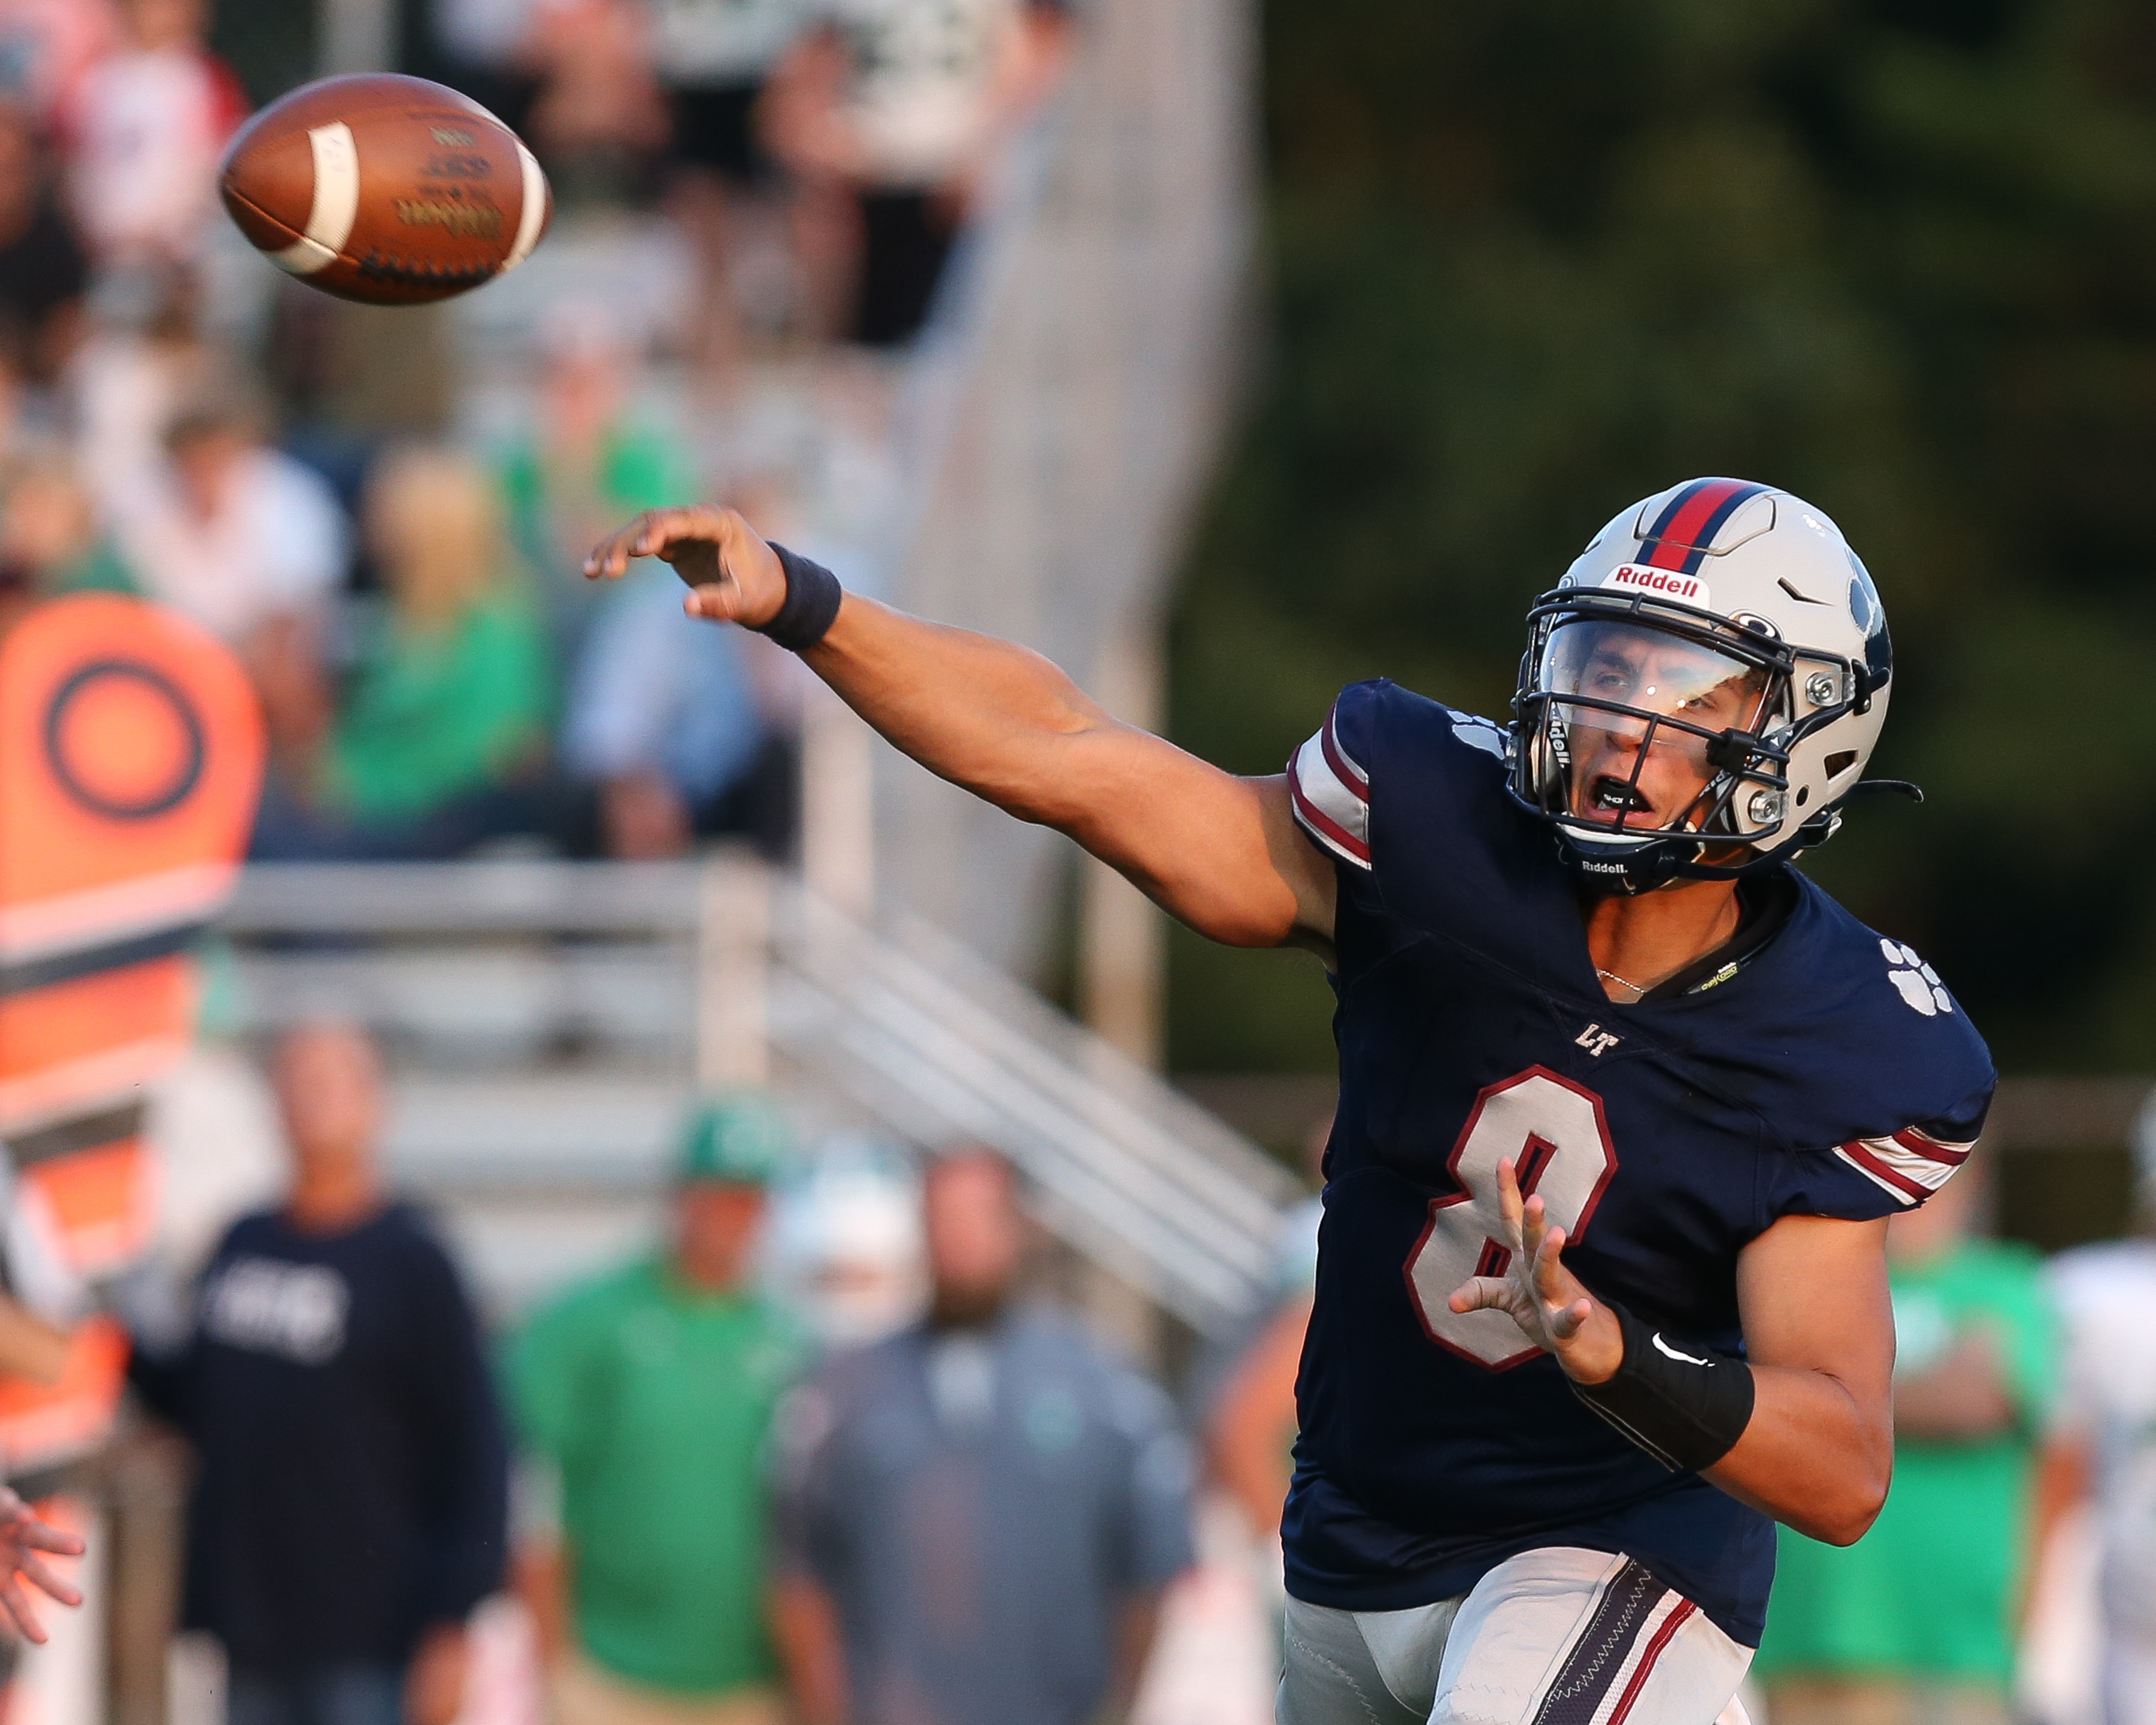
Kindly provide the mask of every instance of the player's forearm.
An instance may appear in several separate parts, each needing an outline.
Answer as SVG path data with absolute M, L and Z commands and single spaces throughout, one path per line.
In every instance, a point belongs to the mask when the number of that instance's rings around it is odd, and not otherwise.
M 1081 813 L 1065 773 L 1073 741 L 1115 725 L 1055 665 L 1031 650 L 966 630 L 927 622 L 849 593 L 823 640 L 802 655 L 805 662 L 886 740 L 928 769 L 1023 819 L 1067 829 Z
M 1330 902 L 1313 911 L 1301 904 L 1287 872 L 1303 861 L 1282 793 L 1270 799 L 1260 783 L 1239 779 L 1106 714 L 1051 662 L 1034 651 L 965 630 L 923 621 L 848 593 L 829 631 L 803 660 L 886 739 L 924 767 L 1020 819 L 1055 828 L 1126 875 L 1170 913 L 1206 936 L 1235 945 L 1273 946 L 1288 940 L 1305 922 L 1326 925 Z
M 1892 1470 L 1892 1428 L 1883 1407 L 1869 1406 L 1848 1385 L 1821 1371 L 1754 1364 L 1753 1414 L 1734 1447 L 1704 1474 L 1717 1486 L 1813 1538 L 1838 1546 L 1851 1543 L 1868 1529 L 1885 1500 Z
M 1573 1332 L 1549 1342 L 1583 1399 L 1671 1468 L 1695 1468 L 1722 1489 L 1811 1537 L 1835 1544 L 1849 1544 L 1869 1527 L 1884 1498 L 1892 1465 L 1892 1434 L 1882 1391 L 1867 1399 L 1824 1371 L 1753 1363 L 1666 1338 L 1599 1301 Z
M 1784 1215 L 1743 1250 L 1738 1264 L 1738 1301 L 1753 1395 L 1751 1412 L 1734 1444 L 1704 1472 L 1713 1483 L 1802 1532 L 1830 1543 L 1850 1544 L 1870 1527 L 1886 1497 L 1892 1467 L 1892 1378 L 1895 1335 L 1885 1255 L 1886 1221 Z

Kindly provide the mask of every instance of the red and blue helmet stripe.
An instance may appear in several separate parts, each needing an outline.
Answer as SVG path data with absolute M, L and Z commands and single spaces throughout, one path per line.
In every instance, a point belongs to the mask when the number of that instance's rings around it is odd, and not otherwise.
M 1772 489 L 1763 485 L 1728 478 L 1707 478 L 1693 481 L 1678 490 L 1640 537 L 1641 561 L 1650 567 L 1695 574 L 1714 538 L 1730 516 L 1748 500 Z

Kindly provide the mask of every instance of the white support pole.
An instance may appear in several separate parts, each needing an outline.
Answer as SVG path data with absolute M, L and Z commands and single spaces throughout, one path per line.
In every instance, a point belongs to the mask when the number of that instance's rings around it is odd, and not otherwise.
M 319 33 L 321 70 L 325 75 L 388 70 L 394 68 L 398 50 L 395 0 L 320 0 Z
M 814 893 L 858 923 L 870 921 L 875 901 L 874 765 L 875 738 L 866 725 L 830 689 L 818 682 L 808 690 L 803 717 L 801 855 L 803 880 Z
M 700 1090 L 764 1086 L 771 1080 L 767 1001 L 770 956 L 770 877 L 766 865 L 744 848 L 727 846 L 715 854 L 704 866 L 700 886 L 696 1076 Z

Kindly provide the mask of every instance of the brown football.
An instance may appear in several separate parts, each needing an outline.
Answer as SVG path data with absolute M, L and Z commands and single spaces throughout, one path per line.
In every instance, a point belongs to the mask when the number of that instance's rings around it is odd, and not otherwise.
M 518 138 L 488 110 L 449 88 L 414 77 L 384 74 L 325 78 L 290 92 L 256 115 L 234 139 L 223 163 L 219 188 L 227 210 L 249 241 L 291 275 L 339 297 L 381 305 L 443 300 L 479 285 L 522 262 L 544 234 L 552 213 L 551 193 L 541 167 Z

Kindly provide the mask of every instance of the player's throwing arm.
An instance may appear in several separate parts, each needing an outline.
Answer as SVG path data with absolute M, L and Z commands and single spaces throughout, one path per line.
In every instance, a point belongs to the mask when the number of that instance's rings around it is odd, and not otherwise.
M 1234 946 L 1322 945 L 1331 933 L 1332 870 L 1295 830 L 1284 779 L 1242 780 L 1106 714 L 1052 663 L 1030 650 L 971 632 L 922 621 L 841 589 L 827 571 L 763 542 L 734 511 L 702 506 L 643 513 L 594 552 L 585 569 L 593 578 L 619 578 L 634 556 L 655 556 L 670 563 L 690 588 L 684 607 L 692 615 L 741 624 L 790 648 L 890 742 L 931 770 L 1023 819 L 1057 828 L 1129 877 L 1165 909 L 1200 932 Z

